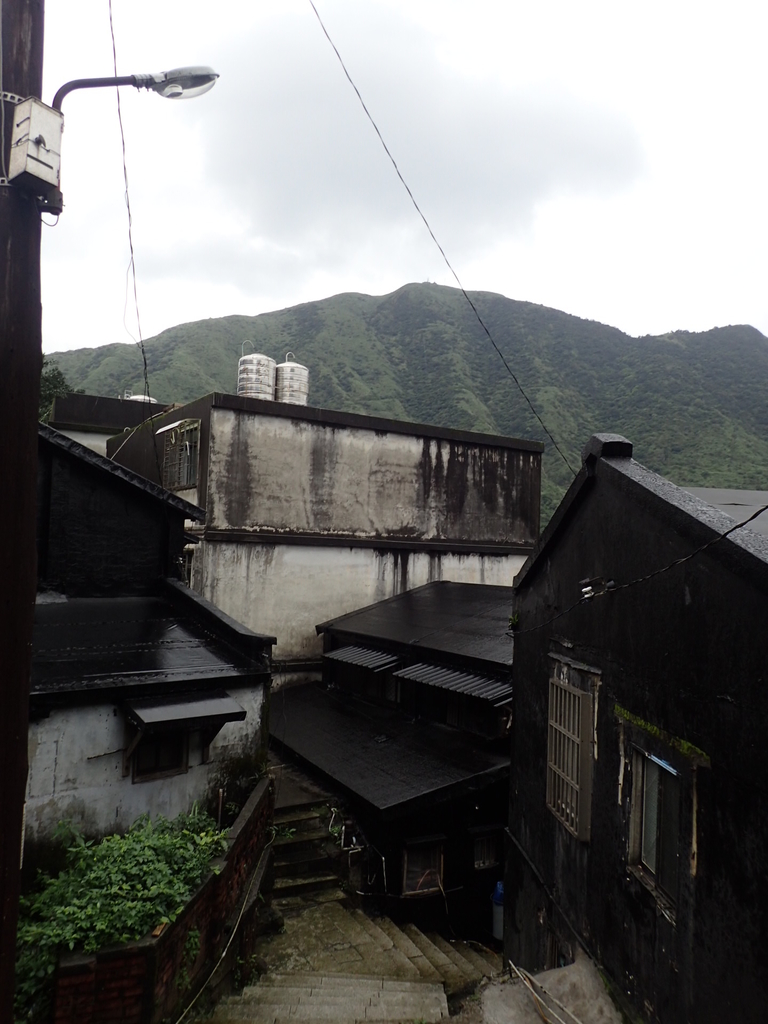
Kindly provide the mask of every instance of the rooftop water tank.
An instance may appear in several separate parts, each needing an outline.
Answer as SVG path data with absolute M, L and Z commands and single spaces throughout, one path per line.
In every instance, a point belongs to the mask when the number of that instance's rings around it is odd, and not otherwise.
M 135 395 L 125 393 L 125 400 L 136 402 L 147 402 L 151 404 L 159 404 L 157 400 L 149 396 L 143 394 L 139 394 Z
M 253 353 L 241 357 L 238 364 L 237 395 L 269 400 L 274 400 L 275 394 L 276 361 L 270 357 L 259 353 Z
M 284 362 L 277 365 L 276 372 L 275 399 L 279 402 L 300 405 L 307 405 L 308 399 L 309 372 L 307 367 L 295 361 L 295 357 L 292 352 L 288 352 Z

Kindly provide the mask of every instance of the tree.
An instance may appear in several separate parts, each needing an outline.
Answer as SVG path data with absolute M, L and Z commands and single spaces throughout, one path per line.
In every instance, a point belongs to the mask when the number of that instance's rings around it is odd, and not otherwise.
M 53 402 L 55 397 L 65 395 L 74 391 L 57 365 L 43 356 L 40 384 L 39 413 L 39 421 L 47 422 L 51 412 Z M 80 389 L 77 393 L 84 393 Z

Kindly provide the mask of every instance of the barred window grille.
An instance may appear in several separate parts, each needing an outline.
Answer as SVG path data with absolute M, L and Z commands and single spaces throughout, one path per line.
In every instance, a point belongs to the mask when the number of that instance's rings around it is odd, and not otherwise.
M 569 831 L 580 840 L 590 839 L 592 756 L 592 694 L 573 684 L 579 677 L 567 664 L 555 660 L 549 685 L 548 757 L 547 762 L 547 806 Z
M 163 485 L 170 490 L 178 490 L 197 486 L 197 477 L 200 423 L 196 421 L 182 424 L 164 434 L 163 475 Z
M 500 837 L 496 833 L 483 836 L 477 836 L 474 840 L 474 867 L 478 870 L 494 867 L 500 863 Z

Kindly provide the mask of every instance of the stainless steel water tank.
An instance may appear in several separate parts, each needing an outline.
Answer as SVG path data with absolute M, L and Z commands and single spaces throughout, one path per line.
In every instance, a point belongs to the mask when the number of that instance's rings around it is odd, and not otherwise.
M 275 399 L 280 402 L 299 405 L 307 405 L 308 399 L 309 372 L 307 367 L 295 361 L 295 355 L 291 352 L 287 352 L 285 361 L 277 365 L 276 370 Z
M 242 396 L 273 400 L 275 395 L 276 361 L 270 357 L 259 353 L 252 353 L 241 357 L 238 364 L 237 394 Z

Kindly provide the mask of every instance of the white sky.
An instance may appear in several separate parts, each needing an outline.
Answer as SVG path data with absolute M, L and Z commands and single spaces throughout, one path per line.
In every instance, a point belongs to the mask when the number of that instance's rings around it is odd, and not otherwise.
M 466 287 L 545 304 L 639 334 L 749 322 L 768 335 L 768 217 L 765 48 L 768 8 L 764 1 L 654 0 L 314 0 L 412 190 Z M 384 294 L 410 281 L 454 282 L 405 194 L 306 0 L 113 0 L 119 74 L 164 70 L 186 64 L 210 64 L 222 75 L 214 90 L 199 99 L 174 102 L 131 89 L 121 89 L 142 327 L 145 338 L 177 323 L 232 314 L 251 315 L 346 291 Z M 131 340 L 124 324 L 128 251 L 120 146 L 114 90 L 72 93 L 66 100 L 61 183 L 67 205 L 58 225 L 43 235 L 44 350 L 48 351 Z M 68 79 L 113 73 L 107 0 L 47 0 L 44 100 Z M 135 335 L 135 314 L 130 303 L 125 321 Z

